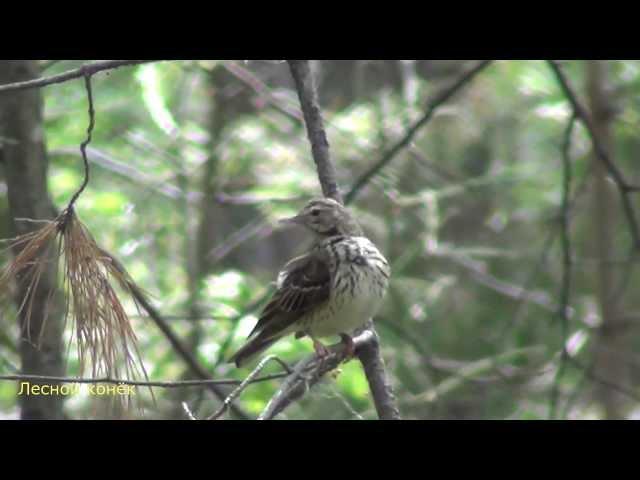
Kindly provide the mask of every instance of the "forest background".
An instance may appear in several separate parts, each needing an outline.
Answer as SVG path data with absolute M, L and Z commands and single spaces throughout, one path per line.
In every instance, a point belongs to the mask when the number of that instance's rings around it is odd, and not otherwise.
M 640 179 L 636 157 L 640 144 L 640 64 L 636 61 L 323 61 L 310 62 L 339 188 L 368 235 L 391 262 L 392 281 L 382 310 L 375 320 L 385 371 L 404 419 L 455 419 L 640 418 L 640 353 L 637 255 L 640 242 L 636 217 Z M 30 220 L 52 219 L 63 210 L 85 179 L 81 143 L 86 141 L 90 117 L 95 123 L 85 150 L 91 173 L 89 183 L 75 203 L 75 213 L 99 246 L 119 260 L 162 318 L 164 329 L 119 289 L 149 381 L 176 382 L 193 379 L 230 380 L 229 384 L 177 384 L 137 390 L 133 407 L 83 390 L 68 396 L 19 396 L 20 375 L 83 376 L 72 324 L 64 321 L 64 299 L 48 312 L 38 350 L 21 341 L 21 289 L 11 281 L 0 295 L 0 418 L 205 418 L 217 410 L 256 364 L 239 369 L 225 362 L 250 331 L 279 268 L 309 244 L 304 232 L 278 228 L 277 219 L 295 213 L 311 197 L 322 195 L 296 84 L 286 61 L 171 61 L 137 62 L 86 74 L 87 61 L 0 61 L 0 238 L 10 238 L 40 225 Z M 378 419 L 362 364 L 354 360 L 343 364 L 277 415 L 287 419 Z M 273 361 L 259 375 L 272 375 L 239 391 L 224 418 L 256 418 L 283 385 L 283 366 Z M 311 342 L 289 337 L 268 350 L 290 366 L 312 353 Z M 81 73 L 58 83 L 3 92 L 3 85 L 71 72 Z M 63 299 L 67 290 L 55 271 L 41 281 Z M 9 266 L 18 250 L 3 249 L 0 262 Z M 88 92 L 95 112 L 88 113 Z

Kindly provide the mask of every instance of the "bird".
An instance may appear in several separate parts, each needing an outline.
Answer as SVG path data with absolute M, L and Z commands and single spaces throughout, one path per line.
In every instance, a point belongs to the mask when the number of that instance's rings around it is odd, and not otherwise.
M 379 311 L 388 287 L 391 272 L 389 263 L 372 241 L 365 237 L 362 229 L 352 214 L 339 202 L 330 198 L 316 198 L 309 201 L 296 216 L 280 220 L 281 224 L 303 226 L 314 235 L 314 243 L 310 250 L 286 263 L 277 276 L 276 290 L 262 312 L 246 343 L 228 361 L 241 367 L 280 339 L 293 333 L 296 338 L 310 337 L 318 357 L 325 357 L 330 353 L 318 338 L 339 335 L 344 343 L 348 358 L 355 354 L 354 342 L 348 333 L 362 326 Z

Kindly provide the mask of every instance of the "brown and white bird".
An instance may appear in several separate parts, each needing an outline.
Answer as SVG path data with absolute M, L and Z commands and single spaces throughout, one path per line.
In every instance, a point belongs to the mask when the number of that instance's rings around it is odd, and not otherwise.
M 286 335 L 294 333 L 296 338 L 308 336 L 312 339 L 317 353 L 322 356 L 327 354 L 327 350 L 317 337 L 340 335 L 353 355 L 353 343 L 348 333 L 361 326 L 378 312 L 387 289 L 390 273 L 389 264 L 373 243 L 363 235 L 361 228 L 347 209 L 335 200 L 324 198 L 311 200 L 298 215 L 280 222 L 302 225 L 311 231 L 316 237 L 316 242 L 310 252 L 290 260 L 278 275 L 276 292 L 262 312 L 258 322 L 249 336 L 250 340 L 229 359 L 239 367 Z

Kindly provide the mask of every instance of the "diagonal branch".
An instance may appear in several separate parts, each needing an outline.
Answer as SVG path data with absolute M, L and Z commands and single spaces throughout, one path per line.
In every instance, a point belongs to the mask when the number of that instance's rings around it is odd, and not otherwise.
M 288 365 L 281 360 L 275 355 L 269 355 L 260 361 L 258 365 L 254 369 L 225 399 L 221 407 L 206 419 L 209 420 L 216 420 L 232 405 L 234 400 L 243 392 L 246 387 L 252 383 L 254 383 L 258 375 L 265 367 L 269 362 L 274 361 L 278 363 L 286 369 L 287 373 L 291 373 Z
M 409 145 L 418 131 L 429 122 L 438 108 L 448 100 L 463 87 L 471 81 L 475 76 L 492 62 L 491 60 L 484 60 L 479 63 L 461 76 L 458 80 L 451 85 L 440 92 L 434 97 L 427 102 L 425 112 L 421 118 L 411 127 L 401 139 L 386 152 L 382 156 L 379 160 L 355 181 L 353 187 L 347 194 L 345 198 L 345 203 L 348 204 L 352 202 L 366 184 L 382 170 L 385 166 L 391 162 L 400 151 Z
M 131 290 L 132 294 L 136 300 L 152 319 L 157 326 L 169 341 L 173 348 L 183 359 L 195 375 L 202 380 L 209 380 L 210 376 L 206 369 L 201 365 L 167 323 L 162 317 L 148 301 L 139 289 L 132 285 Z M 204 385 L 222 402 L 226 397 L 223 391 L 215 384 L 208 383 Z M 242 419 L 248 419 L 249 417 L 245 412 L 235 405 L 231 405 L 232 411 Z

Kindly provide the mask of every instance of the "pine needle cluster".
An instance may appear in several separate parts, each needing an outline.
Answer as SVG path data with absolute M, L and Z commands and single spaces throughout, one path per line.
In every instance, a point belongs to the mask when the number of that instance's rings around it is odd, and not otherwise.
M 65 325 L 71 317 L 78 350 L 81 376 L 89 360 L 93 377 L 103 376 L 113 378 L 137 378 L 140 372 L 146 375 L 130 320 L 116 292 L 115 284 L 125 293 L 141 292 L 117 259 L 98 245 L 86 226 L 79 220 L 72 206 L 69 206 L 56 218 L 37 230 L 17 237 L 9 241 L 10 248 L 17 252 L 12 262 L 0 274 L 0 294 L 8 292 L 11 281 L 22 282 L 26 286 L 17 311 L 25 317 L 23 336 L 29 341 L 39 346 L 49 312 L 46 306 L 41 331 L 37 339 L 31 339 L 30 323 L 40 280 L 48 264 L 53 261 L 62 266 L 63 282 L 63 291 L 65 295 Z M 55 248 L 55 255 L 50 255 L 51 248 Z

